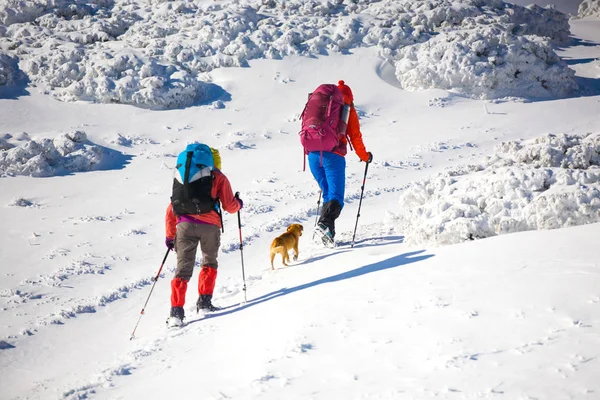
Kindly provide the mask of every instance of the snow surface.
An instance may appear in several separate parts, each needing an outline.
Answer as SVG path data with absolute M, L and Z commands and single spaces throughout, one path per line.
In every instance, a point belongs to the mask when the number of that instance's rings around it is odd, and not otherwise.
M 544 98 L 564 97 L 575 93 L 578 87 L 572 71 L 556 55 L 553 46 L 569 42 L 568 16 L 554 9 L 531 5 L 526 7 L 505 3 L 500 0 L 412 0 L 398 1 L 388 0 L 359 2 L 347 0 L 335 2 L 286 0 L 217 2 L 211 1 L 104 1 L 89 3 L 85 1 L 43 1 L 37 2 L 6 0 L 0 3 L 0 54 L 18 60 L 19 66 L 34 85 L 64 101 L 83 100 L 104 103 L 121 103 L 156 109 L 184 108 L 196 104 L 212 103 L 222 92 L 211 86 L 206 73 L 218 67 L 245 67 L 249 60 L 260 58 L 277 59 L 291 55 L 314 56 L 333 53 L 345 53 L 359 47 L 374 47 L 395 66 L 398 81 L 407 90 L 438 88 L 456 91 L 471 96 L 487 98 L 505 97 Z
M 16 89 L 0 101 L 0 152 L 3 162 L 0 184 L 0 399 L 328 399 L 596 399 L 600 392 L 600 266 L 598 262 L 598 180 L 600 19 L 591 17 L 569 21 L 573 39 L 554 50 L 572 70 L 580 91 L 566 98 L 541 101 L 481 100 L 488 92 L 471 97 L 440 89 L 403 90 L 383 45 L 355 46 L 350 32 L 369 32 L 372 39 L 390 40 L 373 29 L 376 13 L 397 17 L 401 3 L 365 2 L 313 7 L 308 3 L 266 1 L 257 15 L 270 15 L 273 32 L 306 32 L 314 49 L 328 49 L 314 55 L 287 35 L 289 52 L 278 58 L 258 52 L 238 67 L 217 64 L 233 58 L 210 57 L 211 67 L 198 76 L 212 98 L 194 107 L 163 110 L 112 103 L 61 101 L 30 85 L 44 82 L 17 78 Z M 241 192 L 245 205 L 239 216 L 225 214 L 214 303 L 224 309 L 209 315 L 196 314 L 195 269 L 186 300 L 187 327 L 172 332 L 165 329 L 176 254 L 169 253 L 158 280 L 153 284 L 164 255 L 164 211 L 168 202 L 176 157 L 188 142 L 199 140 L 219 149 L 233 189 Z M 57 51 L 29 46 L 39 39 L 34 35 L 22 40 L 19 68 L 37 56 L 56 57 L 67 48 L 66 29 L 77 40 L 92 32 L 114 32 L 131 15 L 143 41 L 161 33 L 165 48 L 192 47 L 196 39 L 220 24 L 225 15 L 241 30 L 254 9 L 243 2 L 50 2 L 2 1 L 2 11 L 20 9 L 24 12 L 0 14 L 14 22 L 6 29 L 48 33 L 42 45 L 58 43 Z M 346 204 L 337 223 L 338 247 L 331 251 L 312 241 L 319 191 L 309 171 L 304 171 L 297 122 L 308 92 L 323 82 L 336 82 L 341 78 L 352 87 L 366 145 L 375 157 L 365 176 L 365 166 L 353 153 L 347 156 Z M 270 271 L 268 246 L 291 222 L 305 225 L 298 262 Z M 410 10 L 424 25 L 469 12 L 477 18 L 494 20 L 508 9 L 479 3 Z M 158 42 L 133 53 L 118 40 L 97 43 L 82 53 L 120 51 L 126 64 L 161 47 Z M 158 90 L 136 98 L 159 105 L 167 92 Z M 477 27 L 441 32 L 426 39 L 478 31 Z M 95 55 L 72 65 L 82 69 L 100 65 Z M 215 19 L 202 34 L 186 24 Z M 36 18 L 61 25 L 58 31 L 33 22 Z M 340 43 L 341 38 L 350 38 L 343 51 L 323 44 Z M 338 16 L 337 10 L 361 10 L 368 12 Z M 249 46 L 251 42 L 239 35 L 234 39 Z M 228 30 L 216 31 L 226 43 Z M 47 89 L 63 100 L 58 87 Z M 339 38 L 326 29 L 341 28 Z M 215 10 L 196 14 L 193 7 Z

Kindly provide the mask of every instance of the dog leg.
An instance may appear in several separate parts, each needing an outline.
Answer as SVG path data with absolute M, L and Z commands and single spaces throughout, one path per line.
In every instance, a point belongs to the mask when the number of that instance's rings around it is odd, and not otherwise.
M 272 252 L 270 253 L 271 269 L 272 270 L 274 270 L 274 260 L 276 253 Z
M 282 259 L 283 265 L 287 267 L 288 266 L 287 262 L 289 262 L 289 257 L 288 253 L 286 249 L 283 249 L 281 255 L 282 255 Z
M 299 255 L 298 244 L 296 244 L 293 249 L 294 249 L 294 253 L 295 253 L 292 260 L 297 261 Z

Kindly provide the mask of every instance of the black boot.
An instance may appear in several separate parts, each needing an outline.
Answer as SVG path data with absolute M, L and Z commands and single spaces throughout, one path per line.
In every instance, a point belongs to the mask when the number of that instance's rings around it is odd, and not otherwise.
M 320 226 L 321 225 L 327 228 L 331 234 L 332 240 L 335 236 L 335 221 L 339 216 L 341 212 L 341 207 L 340 203 L 336 200 L 332 200 L 323 204 L 321 215 L 318 222 Z
M 183 324 L 183 320 L 185 319 L 185 315 L 184 308 L 182 307 L 171 307 L 170 313 L 170 317 L 168 318 L 166 322 L 168 327 L 181 327 Z
M 200 295 L 200 296 L 197 302 L 197 313 L 201 310 L 209 311 L 211 312 L 216 311 L 219 309 L 213 305 L 211 301 L 213 296 L 211 295 Z
M 176 317 L 182 319 L 186 318 L 185 317 L 184 307 L 171 307 L 170 316 L 172 317 Z

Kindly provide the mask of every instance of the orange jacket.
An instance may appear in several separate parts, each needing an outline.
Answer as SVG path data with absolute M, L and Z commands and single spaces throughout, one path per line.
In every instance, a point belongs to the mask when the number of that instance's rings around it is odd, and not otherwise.
M 224 210 L 230 213 L 235 213 L 242 207 L 234 196 L 230 183 L 226 176 L 220 171 L 216 169 L 213 172 L 214 176 L 214 180 L 212 188 L 211 196 L 220 200 L 221 206 Z M 165 220 L 166 230 L 166 237 L 170 239 L 175 238 L 178 219 L 172 208 L 172 206 L 169 202 L 166 212 Z M 221 221 L 218 213 L 214 210 L 208 213 L 189 215 L 188 216 L 201 222 L 215 225 L 222 227 Z
M 369 156 L 362 139 L 362 134 L 360 130 L 360 125 L 357 113 L 352 102 L 351 104 L 349 118 L 346 133 L 355 152 L 360 159 L 365 162 L 369 159 Z M 340 137 L 340 144 L 332 151 L 344 157 L 347 153 L 347 140 L 346 136 Z

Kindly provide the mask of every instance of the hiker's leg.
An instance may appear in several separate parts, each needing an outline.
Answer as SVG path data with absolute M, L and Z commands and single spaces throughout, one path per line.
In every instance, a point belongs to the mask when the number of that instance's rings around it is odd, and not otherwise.
M 192 223 L 182 222 L 177 225 L 176 243 L 177 251 L 177 266 L 174 278 L 171 283 L 171 305 L 174 307 L 183 307 L 185 303 L 185 296 L 187 288 L 187 284 L 193 273 L 197 248 L 199 239 L 193 235 Z
M 335 199 L 339 204 L 341 210 L 344 206 L 345 184 L 345 177 L 346 161 L 344 157 L 334 153 L 323 153 L 323 165 L 326 182 L 328 189 L 328 198 L 324 198 L 324 203 Z
M 326 177 L 324 168 L 322 164 L 321 152 L 313 152 L 308 154 L 309 167 L 313 176 L 318 184 L 322 192 L 323 203 L 324 202 L 328 201 L 329 193 L 328 183 Z M 323 156 L 327 153 L 323 152 Z
M 200 245 L 202 253 L 202 269 L 199 276 L 198 289 L 200 295 L 212 295 L 213 293 L 216 281 L 218 264 L 217 258 L 220 245 L 220 238 L 221 232 L 219 227 L 215 225 L 205 224 L 198 224 L 196 228 L 200 237 Z
M 329 189 L 328 198 L 324 202 L 319 223 L 323 224 L 330 230 L 332 237 L 335 236 L 335 221 L 339 216 L 344 205 L 345 185 L 345 171 L 346 165 L 344 157 L 333 153 L 324 153 L 323 163 L 327 184 Z

